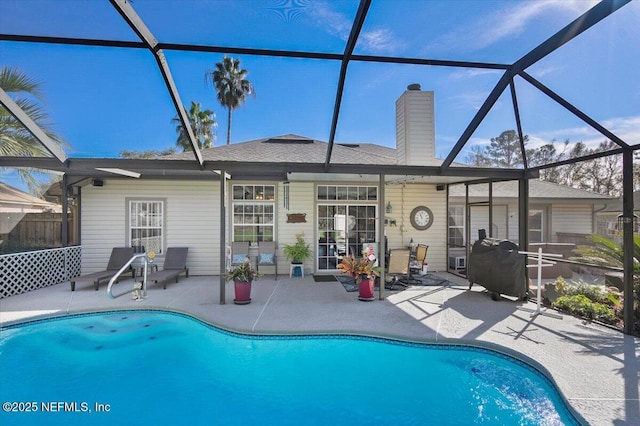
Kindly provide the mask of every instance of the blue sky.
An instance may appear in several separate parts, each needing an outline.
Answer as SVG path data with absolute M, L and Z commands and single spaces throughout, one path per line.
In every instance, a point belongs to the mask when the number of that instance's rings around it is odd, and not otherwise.
M 154 59 L 147 50 L 86 47 L 7 42 L 0 42 L 0 66 L 17 67 L 42 84 L 43 106 L 50 115 L 52 126 L 69 144 L 69 157 L 118 157 L 121 150 L 164 149 L 175 145 L 176 133 L 171 120 L 176 114 Z M 454 60 L 512 63 L 597 3 L 587 0 L 467 1 L 374 0 L 367 16 L 355 53 Z M 358 6 L 358 1 L 264 0 L 215 1 L 135 0 L 131 5 L 160 42 L 166 42 L 342 53 Z M 632 145 L 640 142 L 640 1 L 635 0 L 526 71 Z M 366 142 L 395 146 L 395 101 L 410 83 L 420 83 L 423 89 L 436 92 L 436 153 L 444 159 L 499 78 L 502 73 L 488 70 L 352 62 L 349 67 L 336 137 L 337 142 Z M 258 93 L 233 114 L 232 143 L 291 133 L 328 141 L 340 66 L 340 62 L 241 55 L 240 59 Z M 0 0 L 0 32 L 8 34 L 41 35 L 139 41 L 107 0 Z M 596 144 L 606 139 L 523 80 L 515 80 L 524 133 L 530 136 L 531 146 L 566 140 Z M 218 123 L 216 146 L 226 143 L 226 113 L 217 102 L 213 90 L 205 84 L 204 73 L 222 59 L 222 54 L 165 52 L 184 105 L 193 100 L 216 112 Z M 505 130 L 516 128 L 509 92 L 502 96 L 466 147 L 485 143 Z M 4 170 L 0 179 L 19 186 L 14 174 Z

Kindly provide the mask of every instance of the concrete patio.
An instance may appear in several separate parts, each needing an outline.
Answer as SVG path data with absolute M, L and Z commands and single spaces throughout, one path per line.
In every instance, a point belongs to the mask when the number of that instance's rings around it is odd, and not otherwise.
M 356 293 L 347 293 L 339 282 L 315 282 L 312 277 L 275 279 L 266 276 L 253 284 L 251 305 L 233 305 L 233 285 L 226 285 L 226 304 L 219 304 L 219 278 L 210 276 L 181 278 L 179 283 L 170 283 L 165 291 L 160 285 L 150 284 L 147 298 L 139 302 L 126 295 L 113 300 L 107 296 L 104 283 L 97 293 L 90 284 L 79 284 L 75 292 L 65 283 L 0 300 L 0 321 L 3 325 L 44 315 L 55 315 L 94 310 L 127 309 L 167 309 L 190 313 L 204 320 L 228 329 L 258 333 L 302 333 L 345 332 L 432 342 L 467 342 L 515 354 L 546 370 L 574 409 L 591 425 L 640 425 L 639 375 L 640 359 L 640 340 L 605 327 L 587 323 L 567 315 L 557 318 L 544 315 L 531 316 L 531 312 L 520 308 L 535 309 L 535 303 L 505 299 L 495 302 L 482 287 L 476 286 L 469 292 L 465 280 L 449 274 L 437 274 L 455 284 L 448 287 L 413 287 L 403 291 L 385 292 L 385 300 L 359 302 Z M 118 283 L 115 293 L 132 288 L 130 280 Z

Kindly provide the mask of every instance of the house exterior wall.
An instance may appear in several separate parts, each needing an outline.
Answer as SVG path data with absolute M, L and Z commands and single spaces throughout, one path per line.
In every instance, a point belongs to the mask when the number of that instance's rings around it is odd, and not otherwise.
M 593 232 L 593 204 L 541 204 L 532 202 L 528 208 L 532 211 L 539 210 L 543 212 L 543 221 L 544 241 L 549 242 L 561 242 L 558 234 L 588 234 Z M 494 200 L 493 223 L 493 238 L 507 239 L 519 244 L 518 202 L 502 200 Z M 477 229 L 486 228 L 488 236 L 488 207 L 482 206 L 473 207 L 471 222 L 471 244 L 478 238 Z M 451 198 L 450 205 L 464 205 L 464 200 Z
M 593 205 L 577 205 L 555 204 L 551 206 L 551 242 L 558 242 L 558 233 L 589 234 L 594 233 L 594 222 Z
M 122 180 L 106 180 L 103 187 L 85 186 L 82 195 L 82 237 L 83 241 L 82 274 L 104 269 L 112 247 L 128 245 L 127 230 L 127 199 L 165 199 L 165 247 L 178 246 L 189 246 L 188 264 L 192 275 L 216 275 L 220 273 L 219 256 L 219 182 Z M 434 185 L 408 184 L 387 186 L 386 200 L 392 203 L 394 211 L 386 216 L 396 219 L 397 226 L 387 226 L 388 248 L 406 247 L 412 238 L 415 243 L 429 244 L 428 260 L 431 270 L 446 270 L 446 213 L 445 202 L 446 192 L 436 190 Z M 290 264 L 282 252 L 283 245 L 294 243 L 297 233 L 303 233 L 315 254 L 318 237 L 316 233 L 316 184 L 312 182 L 290 182 L 289 187 L 289 209 L 284 208 L 285 184 L 275 183 L 277 189 L 276 208 L 276 236 L 279 274 L 287 274 Z M 429 206 L 434 216 L 433 225 L 426 231 L 415 230 L 410 223 L 410 210 L 419 205 Z M 304 212 L 306 223 L 288 223 L 288 214 Z M 231 201 L 228 201 L 227 234 L 231 242 L 232 213 Z M 316 268 L 315 256 L 305 262 L 305 274 L 313 273 Z M 231 185 L 257 182 L 231 180 L 227 185 L 227 193 L 231 194 Z M 263 273 L 271 273 L 273 268 L 264 267 Z M 157 261 L 161 269 L 163 259 L 159 257 Z M 380 228 L 380 236 L 384 235 L 384 230 Z
M 100 187 L 86 186 L 82 192 L 82 216 L 81 231 L 83 252 L 81 266 L 83 274 L 105 269 L 112 248 L 129 245 L 126 226 L 127 222 L 127 199 L 166 199 L 164 217 L 165 247 L 189 246 L 188 263 L 190 274 L 197 275 L 219 275 L 219 237 L 220 233 L 219 196 L 219 182 L 210 181 L 158 180 L 126 180 L 114 179 L 105 181 L 104 186 Z M 159 256 L 156 261 L 161 269 L 163 257 Z
M 317 237 L 315 233 L 316 216 L 315 205 L 315 186 L 313 182 L 291 182 L 289 185 L 289 209 L 284 209 L 284 184 L 280 183 L 277 190 L 278 198 L 276 207 L 278 220 L 277 227 L 277 239 L 278 267 L 282 274 L 288 273 L 289 269 L 290 261 L 286 259 L 282 251 L 284 245 L 295 243 L 297 234 L 302 233 L 304 239 L 315 254 Z M 306 213 L 305 218 L 306 222 L 296 223 L 288 223 L 288 214 L 294 214 L 296 213 Z M 306 260 L 304 264 L 305 275 L 313 273 L 315 269 L 315 257 Z
M 446 271 L 447 231 L 446 191 L 437 191 L 436 186 L 428 184 L 386 185 L 385 201 L 391 203 L 394 210 L 390 213 L 384 213 L 387 219 L 392 218 L 396 220 L 397 226 L 386 225 L 386 232 L 388 248 L 406 248 L 412 239 L 415 244 L 419 243 L 428 245 L 427 260 L 430 271 Z M 433 212 L 433 224 L 427 230 L 421 231 L 413 228 L 410 219 L 411 211 L 418 206 L 426 206 Z

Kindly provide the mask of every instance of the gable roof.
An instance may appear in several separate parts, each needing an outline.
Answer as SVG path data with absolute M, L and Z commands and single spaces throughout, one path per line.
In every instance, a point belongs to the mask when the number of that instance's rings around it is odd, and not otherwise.
M 310 138 L 293 134 L 279 136 L 254 140 L 215 147 L 201 150 L 204 161 L 271 162 L 306 163 L 324 163 L 326 156 L 328 143 Z M 357 144 L 344 144 L 336 143 L 333 148 L 332 163 L 347 164 L 356 162 L 360 164 L 375 165 L 381 164 L 390 165 L 396 164 L 396 153 L 395 149 L 369 143 Z M 193 154 L 188 152 L 162 157 L 164 159 L 170 159 L 187 160 L 192 158 Z
M 538 199 L 548 199 L 556 201 L 560 200 L 571 201 L 576 201 L 580 200 L 600 202 L 609 202 L 616 199 L 615 197 L 591 192 L 562 185 L 553 182 L 531 179 L 529 182 L 529 198 Z M 492 193 L 493 198 L 518 198 L 518 181 L 493 182 Z M 473 198 L 481 198 L 486 199 L 488 195 L 488 187 L 485 183 L 484 185 L 469 185 L 469 196 Z M 464 185 L 452 185 L 450 188 L 450 196 L 465 198 L 465 189 Z
M 60 211 L 60 206 L 42 199 L 33 196 L 18 189 L 4 183 L 0 181 L 0 212 L 24 213 L 37 212 L 41 212 L 45 210 Z
M 608 204 L 606 208 L 601 211 L 604 213 L 615 213 L 617 214 L 622 213 L 623 205 L 623 196 L 621 196 L 616 199 L 610 204 Z M 633 191 L 633 203 L 635 212 L 640 211 L 640 191 Z

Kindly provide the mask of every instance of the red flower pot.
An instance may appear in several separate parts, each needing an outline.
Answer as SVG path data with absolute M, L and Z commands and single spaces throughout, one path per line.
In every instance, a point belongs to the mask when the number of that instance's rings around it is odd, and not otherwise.
M 251 288 L 252 282 L 242 281 L 234 281 L 235 296 L 234 303 L 237 304 L 249 304 L 251 301 L 250 295 L 251 293 Z
M 371 279 L 364 278 L 366 279 L 361 280 L 359 284 L 359 300 L 364 301 L 374 301 L 374 292 L 375 278 L 369 278 Z

